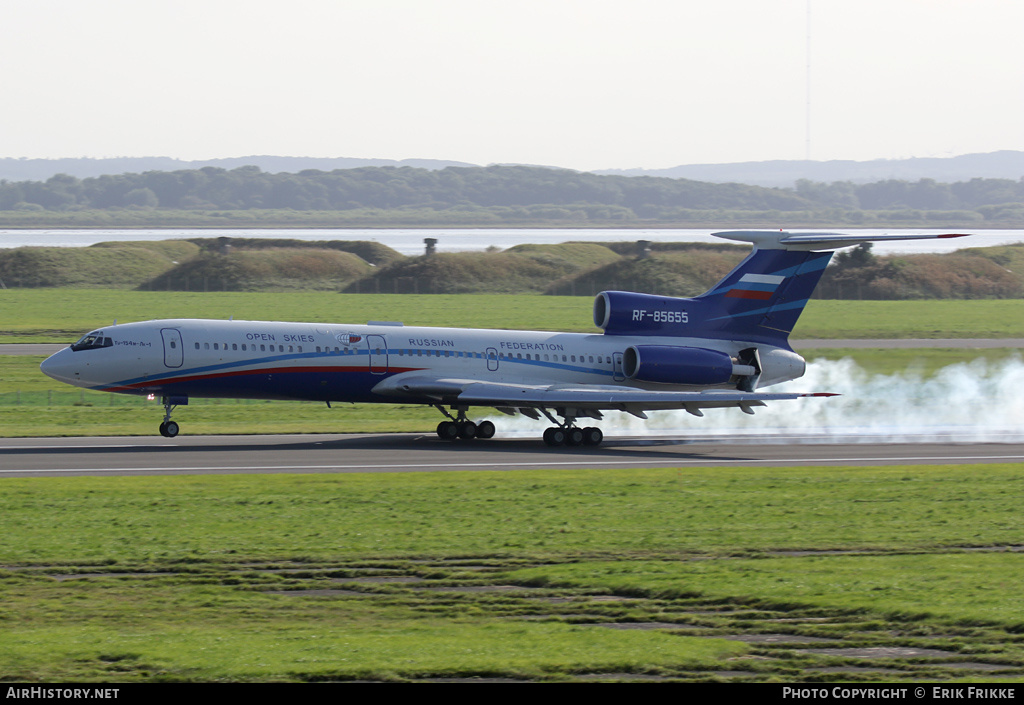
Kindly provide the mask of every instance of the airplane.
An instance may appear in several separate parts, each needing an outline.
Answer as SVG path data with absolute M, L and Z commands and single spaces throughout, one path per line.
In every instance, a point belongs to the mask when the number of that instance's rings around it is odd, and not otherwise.
M 115 393 L 163 397 L 164 415 L 158 432 L 169 439 L 179 434 L 179 424 L 171 419 L 173 409 L 197 398 L 234 398 L 415 404 L 432 405 L 447 418 L 437 425 L 436 434 L 445 440 L 493 438 L 497 429 L 491 420 L 471 421 L 466 414 L 471 408 L 486 407 L 553 423 L 542 435 L 547 446 L 599 446 L 604 434 L 597 426 L 577 426 L 579 419 L 600 420 L 607 411 L 624 412 L 645 420 L 651 410 L 681 409 L 700 417 L 705 409 L 736 407 L 748 414 L 769 402 L 832 394 L 757 391 L 764 387 L 802 377 L 806 361 L 791 349 L 788 338 L 835 250 L 865 242 L 960 237 L 964 234 L 878 236 L 774 231 L 714 232 L 717 237 L 754 244 L 749 255 L 708 292 L 690 299 L 622 291 L 603 291 L 595 297 L 593 317 L 600 334 L 405 326 L 397 322 L 370 322 L 365 325 L 235 320 L 172 319 L 116 324 L 95 330 L 40 363 L 43 374 L 78 387 Z

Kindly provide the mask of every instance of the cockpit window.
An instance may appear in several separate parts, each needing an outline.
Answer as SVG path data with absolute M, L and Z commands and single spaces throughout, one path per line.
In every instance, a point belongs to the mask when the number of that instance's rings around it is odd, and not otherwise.
M 77 342 L 71 346 L 72 351 L 77 351 L 111 347 L 113 343 L 111 338 L 104 336 L 104 331 L 95 331 L 84 336 Z

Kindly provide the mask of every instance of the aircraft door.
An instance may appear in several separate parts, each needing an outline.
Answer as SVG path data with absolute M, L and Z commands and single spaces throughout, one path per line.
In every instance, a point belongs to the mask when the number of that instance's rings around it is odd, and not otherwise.
M 617 381 L 621 381 L 625 379 L 623 371 L 623 353 L 619 352 L 615 352 L 613 355 L 613 380 Z
M 494 348 L 487 348 L 486 351 L 487 367 L 488 371 L 496 371 L 498 368 L 498 351 Z
M 183 345 L 181 335 L 178 329 L 165 328 L 160 330 L 163 343 L 164 355 L 164 363 L 167 368 L 178 368 L 182 366 L 183 362 Z
M 387 345 L 384 336 L 378 335 L 368 335 L 367 340 L 369 356 L 369 370 L 371 374 L 382 375 L 387 373 L 389 367 Z

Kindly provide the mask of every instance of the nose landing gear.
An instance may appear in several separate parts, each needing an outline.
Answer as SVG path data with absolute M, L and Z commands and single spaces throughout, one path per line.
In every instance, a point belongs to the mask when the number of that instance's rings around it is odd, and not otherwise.
M 159 432 L 163 437 L 172 438 L 178 435 L 180 428 L 178 423 L 171 420 L 171 414 L 173 409 L 179 405 L 187 405 L 188 401 L 187 397 L 163 397 L 162 401 L 165 411 L 164 419 L 159 428 Z
M 173 421 L 163 421 L 159 427 L 159 431 L 162 436 L 169 438 L 175 437 L 179 432 L 179 425 Z

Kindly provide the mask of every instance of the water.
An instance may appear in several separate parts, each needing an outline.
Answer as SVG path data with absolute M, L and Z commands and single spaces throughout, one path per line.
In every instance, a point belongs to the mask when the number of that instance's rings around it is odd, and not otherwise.
M 30 230 L 0 229 L 0 248 L 34 246 L 85 247 L 99 242 L 120 241 L 156 241 L 173 239 L 230 237 L 275 239 L 281 238 L 311 241 L 342 240 L 363 240 L 380 242 L 405 255 L 418 255 L 424 252 L 424 238 L 437 238 L 439 252 L 482 251 L 490 247 L 504 249 L 519 244 L 553 244 L 572 241 L 605 242 L 634 242 L 638 240 L 657 242 L 729 242 L 711 237 L 711 233 L 732 228 L 702 229 L 302 229 L 47 229 Z M 1024 230 L 980 230 L 968 238 L 874 244 L 875 254 L 950 252 L 967 247 L 981 247 L 1024 242 Z M 818 228 L 813 230 L 876 236 L 888 233 L 917 233 L 972 232 L 968 229 L 908 229 L 832 229 Z

